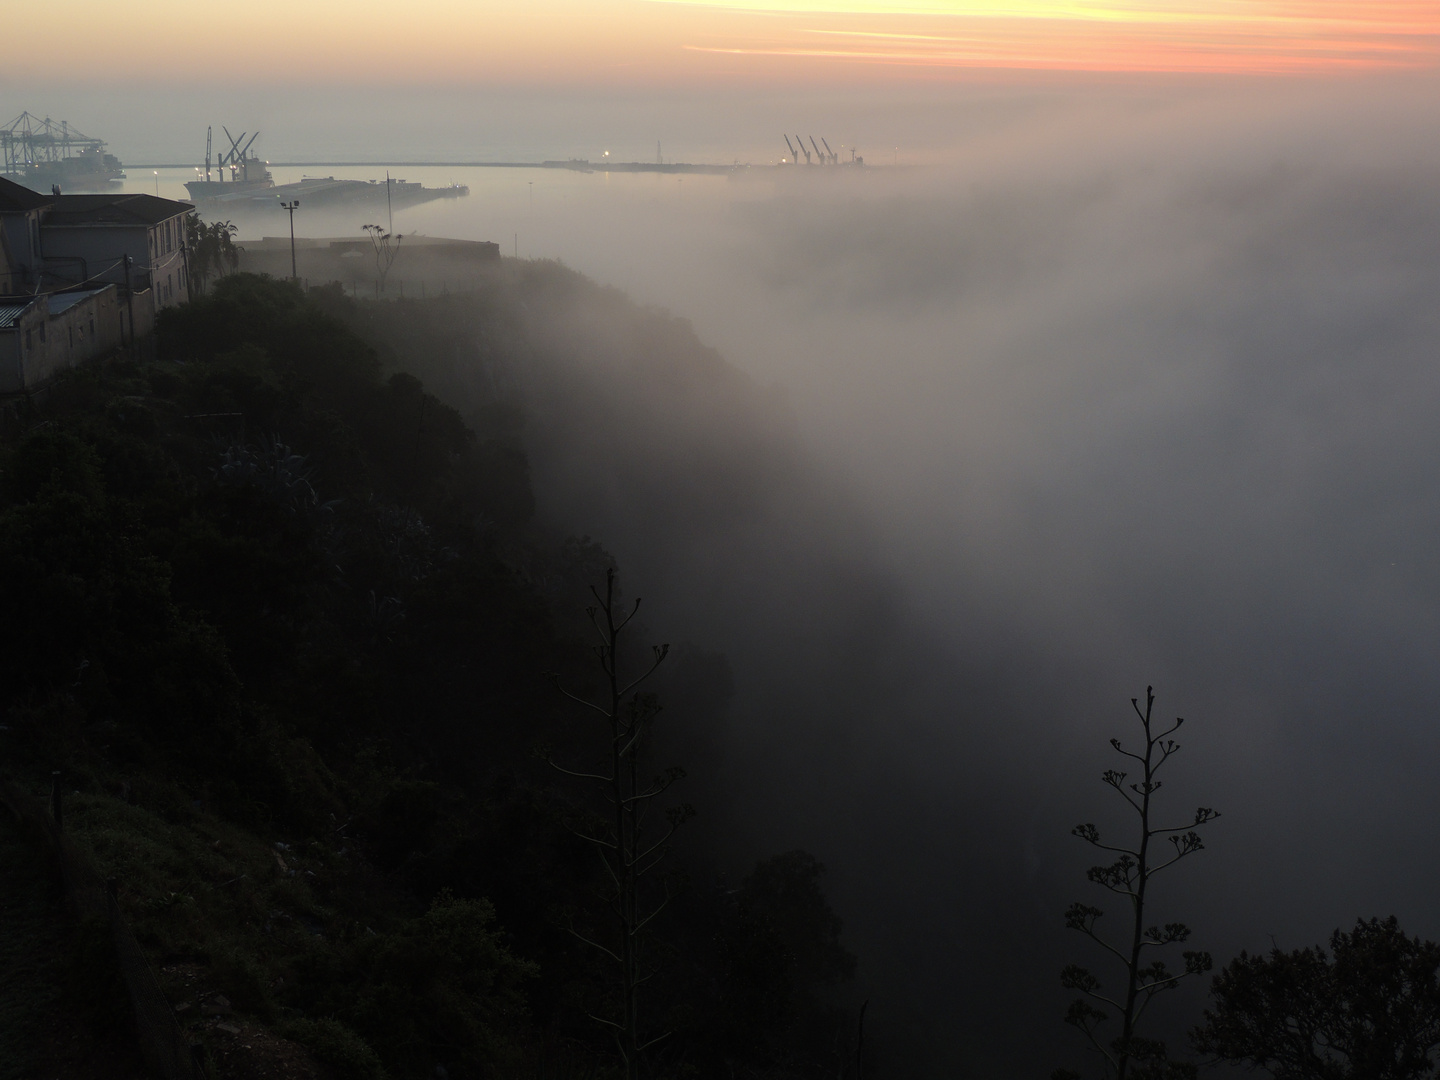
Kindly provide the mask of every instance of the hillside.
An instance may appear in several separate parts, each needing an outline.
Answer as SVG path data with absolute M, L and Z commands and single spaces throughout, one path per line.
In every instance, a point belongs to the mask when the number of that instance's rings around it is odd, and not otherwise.
M 4 706 L 7 767 L 36 792 L 62 772 L 68 831 L 118 885 L 120 902 L 188 1033 L 203 1045 L 215 1076 L 511 1076 L 611 1075 L 618 1064 L 603 1018 L 615 1009 L 616 980 L 607 956 L 581 939 L 608 935 L 603 865 L 579 833 L 604 805 L 591 789 L 551 769 L 536 747 L 581 763 L 604 753 L 597 731 L 545 673 L 584 694 L 599 684 L 583 607 L 615 562 L 602 545 L 555 516 L 532 479 L 533 401 L 505 376 L 544 342 L 530 316 L 554 289 L 596 298 L 613 325 L 651 342 L 648 377 L 765 403 L 682 326 L 548 264 L 475 296 L 370 305 L 256 276 L 234 275 L 159 323 L 156 360 L 117 360 L 76 373 L 7 417 L 0 466 Z M 821 867 L 803 852 L 749 854 L 753 871 L 726 885 L 709 839 L 731 832 L 713 780 L 729 688 L 724 657 L 679 642 L 663 675 L 649 770 L 679 762 L 697 781 L 677 784 L 672 803 L 694 803 L 699 816 L 646 886 L 674 898 L 645 934 L 653 976 L 642 997 L 647 1038 L 664 1037 L 646 1057 L 647 1076 L 833 1075 L 853 1064 L 855 1020 L 835 992 L 854 968 L 821 890 Z

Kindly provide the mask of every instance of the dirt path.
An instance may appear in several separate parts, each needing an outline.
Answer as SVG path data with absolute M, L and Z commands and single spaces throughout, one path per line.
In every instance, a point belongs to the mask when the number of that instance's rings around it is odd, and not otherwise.
M 148 1075 L 138 1055 L 129 1026 L 128 1004 L 117 982 L 102 928 L 77 926 L 66 911 L 45 861 L 23 835 L 11 815 L 0 807 L 0 1080 L 141 1080 Z

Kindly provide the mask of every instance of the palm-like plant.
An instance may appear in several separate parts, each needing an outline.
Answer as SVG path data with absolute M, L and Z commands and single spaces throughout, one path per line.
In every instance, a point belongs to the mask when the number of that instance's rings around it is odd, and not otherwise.
M 233 242 L 239 228 L 228 221 L 206 223 L 194 211 L 186 218 L 186 245 L 189 252 L 189 273 L 203 293 L 212 273 L 222 277 L 238 269 L 240 252 L 244 250 Z

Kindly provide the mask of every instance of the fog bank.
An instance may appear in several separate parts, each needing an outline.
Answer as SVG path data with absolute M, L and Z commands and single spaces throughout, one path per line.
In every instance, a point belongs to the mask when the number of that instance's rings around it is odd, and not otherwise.
M 1183 917 L 1219 959 L 1246 948 L 1309 943 L 1358 915 L 1397 913 L 1412 932 L 1440 936 L 1430 860 L 1436 796 L 1426 777 L 1436 752 L 1439 567 L 1430 551 L 1437 515 L 1440 199 L 1433 125 L 1403 95 L 1353 89 L 1332 94 L 1124 100 L 1036 111 L 920 172 L 697 194 L 660 237 L 639 212 L 569 239 L 568 257 L 587 271 L 679 312 L 755 383 L 762 435 L 679 414 L 661 375 L 635 371 L 621 351 L 592 350 L 620 381 L 630 418 L 618 427 L 585 421 L 606 378 L 569 371 L 578 401 L 537 458 L 537 488 L 548 512 L 603 537 L 668 626 L 727 653 L 737 674 L 725 779 L 758 844 L 813 847 L 832 867 L 876 1024 L 904 1075 L 994 1075 L 1030 1073 L 1079 1057 L 1059 1020 L 1058 966 L 1086 952 L 1058 928 L 1067 902 L 1087 896 L 1085 851 L 1065 834 L 1077 820 L 1106 821 L 1107 737 L 1128 735 L 1128 699 L 1155 683 L 1162 711 L 1190 718 L 1171 803 L 1182 817 L 1199 801 L 1224 811 L 1207 850 L 1162 892 L 1162 918 Z M 761 494 L 739 502 L 694 463 L 730 455 Z

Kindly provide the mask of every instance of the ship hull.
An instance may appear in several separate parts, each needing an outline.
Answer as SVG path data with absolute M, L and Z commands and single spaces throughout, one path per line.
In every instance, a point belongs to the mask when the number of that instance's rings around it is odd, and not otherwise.
M 427 188 L 418 183 L 391 181 L 388 201 L 385 182 L 310 178 L 297 183 L 247 190 L 243 186 L 224 183 L 224 191 L 196 200 L 202 213 L 229 216 L 247 213 L 279 213 L 282 201 L 296 201 L 304 211 L 365 207 L 369 210 L 400 209 L 439 199 L 466 197 L 470 192 L 466 185 L 454 185 L 442 188 Z
M 74 158 L 51 162 L 38 162 L 2 175 L 7 179 L 43 193 L 50 193 L 56 186 L 63 192 L 102 191 L 124 180 L 126 176 L 118 161 L 106 154 L 108 161 L 92 161 Z
M 226 195 L 260 192 L 274 187 L 274 181 L 268 178 L 257 180 L 213 181 L 198 180 L 187 182 L 185 186 L 192 200 L 197 201 L 213 199 Z

